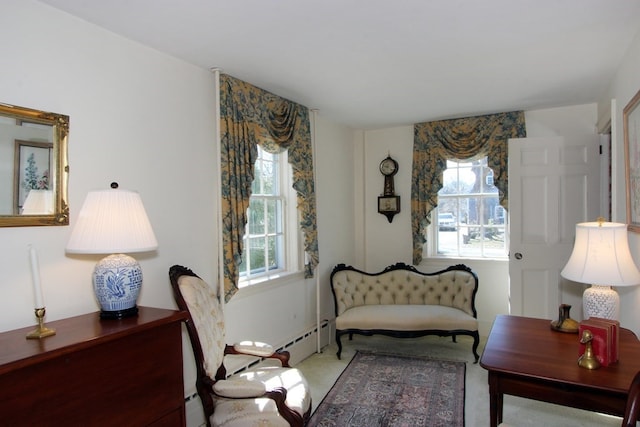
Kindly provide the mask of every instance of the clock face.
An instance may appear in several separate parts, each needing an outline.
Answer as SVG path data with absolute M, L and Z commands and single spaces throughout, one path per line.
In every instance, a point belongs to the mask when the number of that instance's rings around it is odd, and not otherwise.
M 380 164 L 380 169 L 381 173 L 388 176 L 388 175 L 392 175 L 396 173 L 398 168 L 398 165 L 396 161 L 389 157 L 385 158 Z

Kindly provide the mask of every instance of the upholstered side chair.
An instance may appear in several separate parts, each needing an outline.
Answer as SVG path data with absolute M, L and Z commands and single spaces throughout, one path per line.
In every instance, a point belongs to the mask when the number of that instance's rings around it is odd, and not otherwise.
M 285 351 L 274 352 L 273 347 L 267 344 L 251 342 L 244 342 L 228 346 L 225 341 L 225 327 L 218 289 L 210 286 L 186 266 L 173 265 L 168 272 L 175 299 L 179 308 L 190 313 L 186 324 L 195 359 L 197 372 L 196 387 L 204 410 L 207 426 L 304 426 L 308 421 L 312 407 L 308 384 L 300 371 L 289 366 L 289 353 Z M 260 363 L 250 369 L 228 377 L 223 358 L 229 354 L 246 354 L 265 359 L 276 359 L 276 363 Z

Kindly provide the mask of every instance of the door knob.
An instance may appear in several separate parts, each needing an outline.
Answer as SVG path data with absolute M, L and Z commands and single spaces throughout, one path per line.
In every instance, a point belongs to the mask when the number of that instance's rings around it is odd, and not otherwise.
M 521 260 L 523 257 L 523 255 L 521 253 L 517 252 L 515 253 L 515 257 L 517 260 Z

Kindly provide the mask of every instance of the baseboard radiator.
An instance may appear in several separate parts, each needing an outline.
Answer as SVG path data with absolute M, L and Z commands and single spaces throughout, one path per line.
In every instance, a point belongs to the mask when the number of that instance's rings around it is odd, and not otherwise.
M 287 343 L 277 347 L 277 350 L 285 350 L 290 352 L 290 364 L 294 366 L 317 351 L 318 345 L 318 327 L 315 326 L 295 337 L 285 341 Z M 198 395 L 195 392 L 185 397 L 187 427 L 200 427 L 205 425 L 205 422 L 201 402 Z M 227 367 L 228 375 L 236 374 L 264 362 L 260 358 L 240 356 L 234 356 L 234 360 L 229 363 L 225 360 L 225 366 Z M 332 338 L 331 331 L 332 322 L 328 320 L 323 320 L 320 324 L 320 342 L 321 348 L 329 344 Z

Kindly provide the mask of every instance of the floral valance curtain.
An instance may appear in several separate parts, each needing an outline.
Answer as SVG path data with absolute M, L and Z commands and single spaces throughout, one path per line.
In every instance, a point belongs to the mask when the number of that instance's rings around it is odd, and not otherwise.
M 413 249 L 413 264 L 418 265 L 422 259 L 422 248 L 426 241 L 425 234 L 426 228 L 430 222 L 429 214 L 437 205 L 438 191 L 443 187 L 443 172 L 446 168 L 446 159 L 474 160 L 488 155 L 488 165 L 494 172 L 494 185 L 498 188 L 500 204 L 506 209 L 508 205 L 508 181 L 507 177 L 508 153 L 508 138 L 526 137 L 524 113 L 520 111 L 464 118 L 420 123 L 414 125 L 413 165 L 411 198 Z
M 276 153 L 288 150 L 288 158 L 293 170 L 293 187 L 296 191 L 300 224 L 304 234 L 304 247 L 306 254 L 305 277 L 313 277 L 313 272 L 319 261 L 316 219 L 316 210 L 309 112 L 308 108 L 292 102 L 225 74 L 220 74 L 221 187 L 221 196 L 225 302 L 236 293 L 239 274 L 238 267 L 241 261 L 243 238 L 246 224 L 258 144 L 267 152 Z

